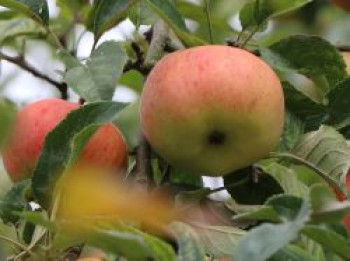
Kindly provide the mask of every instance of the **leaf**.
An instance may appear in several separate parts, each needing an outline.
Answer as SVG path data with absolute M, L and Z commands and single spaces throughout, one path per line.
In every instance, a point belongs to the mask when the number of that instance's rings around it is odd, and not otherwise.
M 195 232 L 190 226 L 180 222 L 176 222 L 171 224 L 171 229 L 175 232 L 177 240 L 178 250 L 178 259 L 181 261 L 202 261 L 206 260 L 205 254 L 197 234 Z
M 345 259 L 350 259 L 350 247 L 347 242 L 347 239 L 344 237 L 331 230 L 324 227 L 312 225 L 307 225 L 304 229 L 303 227 L 302 233 L 312 239 L 319 243 L 325 248 L 330 250 Z
M 314 86 L 319 92 L 326 93 L 337 85 L 336 84 L 346 77 L 346 67 L 342 57 L 335 47 L 325 40 L 316 36 L 297 35 L 286 38 L 274 44 L 268 48 L 261 48 L 260 51 L 263 58 L 266 61 L 275 69 L 282 72 L 286 72 L 304 75 L 316 85 Z M 305 94 L 305 90 L 297 89 Z
M 235 215 L 234 218 L 236 220 L 261 220 L 273 222 L 280 222 L 282 221 L 277 213 L 272 206 L 262 206 L 258 208 L 258 209 Z
M 251 204 L 256 205 L 263 204 L 266 200 L 266 199 L 275 194 L 278 194 L 283 192 L 281 188 L 274 178 L 267 174 L 260 171 L 254 167 L 248 167 L 235 172 L 231 174 L 224 177 L 224 183 L 225 187 L 235 201 L 240 204 Z
M 140 132 L 140 123 L 139 110 L 140 102 L 138 99 L 137 101 L 127 106 L 122 110 L 120 112 L 114 122 L 122 133 L 125 139 L 128 146 L 131 150 L 137 146 L 139 142 Z
M 346 201 L 340 202 L 336 199 L 334 191 L 327 185 L 323 184 L 316 184 L 311 187 L 310 195 L 313 211 L 312 218 L 313 222 L 331 222 L 338 223 L 346 214 L 350 213 L 350 202 Z
M 157 21 L 158 17 L 155 12 L 151 9 L 145 1 L 139 1 L 130 9 L 129 14 L 129 18 L 133 23 L 137 29 L 142 25 L 152 25 Z
M 270 18 L 276 17 L 295 10 L 313 1 L 311 0 L 255 0 L 257 1 L 247 3 L 243 8 L 240 13 L 240 17 L 241 23 L 243 28 L 247 28 L 247 27 L 256 25 L 260 25 Z
M 78 221 L 64 220 L 59 223 L 59 227 L 62 232 L 72 240 L 84 242 L 88 245 L 101 249 L 107 252 L 126 257 L 129 260 L 148 260 L 173 261 L 177 260 L 174 250 L 169 244 L 158 238 L 147 234 L 137 229 L 127 225 L 115 218 L 112 220 L 104 220 L 103 218 L 93 217 L 93 224 L 85 224 Z
M 32 186 L 35 197 L 43 207 L 47 207 L 51 206 L 52 195 L 55 184 L 61 174 L 65 169 L 73 152 L 73 148 L 77 146 L 81 149 L 80 144 L 72 144 L 74 136 L 80 132 L 85 128 L 92 124 L 99 125 L 112 121 L 120 110 L 125 106 L 125 104 L 110 102 L 100 102 L 86 105 L 69 113 L 65 120 L 59 123 L 54 130 L 49 133 L 46 137 L 43 149 L 32 178 L 33 181 Z
M 0 127 L 1 125 L 0 132 L 0 152 L 2 148 L 8 135 L 9 133 L 10 135 L 11 127 L 12 126 L 15 116 L 15 107 L 10 103 L 2 99 L 0 99 Z
M 177 10 L 173 4 L 168 0 L 145 0 L 151 9 L 153 9 L 170 27 L 175 33 L 183 42 L 187 47 L 191 47 L 201 45 L 205 45 L 206 43 L 205 41 L 189 33 L 182 16 Z
M 310 213 L 310 206 L 308 201 L 304 199 L 294 218 L 282 224 L 264 224 L 250 230 L 248 234 L 238 243 L 237 248 L 240 251 L 237 251 L 234 257 L 234 261 L 247 261 L 245 260 L 255 261 L 266 260 L 293 240 L 297 238 L 299 232 L 304 226 L 309 219 Z M 287 204 L 285 208 L 289 208 Z
M 30 188 L 30 180 L 25 180 L 15 185 L 11 189 L 0 201 L 0 217 L 4 223 L 10 223 L 15 224 L 18 222 L 19 218 L 16 212 L 19 212 L 30 209 L 28 201 L 28 195 Z
M 289 195 L 292 195 L 300 197 L 304 197 L 309 195 L 309 189 L 303 182 L 299 180 L 295 172 L 292 168 L 288 168 L 277 163 L 274 162 L 265 166 L 262 166 L 262 169 L 276 180 L 282 188 L 285 193 Z
M 111 100 L 114 93 L 117 81 L 122 74 L 124 66 L 127 61 L 127 55 L 121 44 L 110 41 L 102 43 L 93 53 L 85 65 L 74 67 L 70 69 L 65 73 L 64 78 L 68 85 L 70 87 L 88 102 L 92 102 L 104 100 Z
M 292 113 L 288 111 L 286 111 L 285 115 L 284 126 L 283 135 L 282 133 L 281 141 L 279 145 L 279 150 L 282 151 L 288 151 L 292 149 L 296 144 L 297 143 L 304 132 L 304 130 L 305 124 L 297 117 Z
M 200 237 L 201 241 L 205 248 L 207 254 L 209 254 L 217 258 L 223 257 L 232 256 L 240 250 L 237 246 L 238 241 L 247 233 L 243 230 L 239 229 L 232 226 L 213 226 L 197 223 L 191 223 L 191 226 L 195 229 L 197 233 Z
M 320 125 L 326 121 L 328 117 L 328 113 L 326 105 L 319 104 L 309 98 L 302 93 L 287 82 L 283 82 L 283 88 L 286 106 L 289 112 L 294 114 L 297 117 L 304 123 L 305 127 L 305 131 L 309 131 L 317 129 L 321 126 Z
M 19 12 L 22 13 L 31 18 L 42 24 L 47 26 L 49 22 L 49 11 L 48 6 L 46 0 L 0 0 L 0 5 Z
M 350 165 L 350 150 L 344 137 L 332 127 L 323 125 L 316 131 L 310 132 L 304 135 L 297 146 L 292 150 L 292 154 L 297 156 L 319 169 L 326 176 L 323 178 L 328 178 L 328 181 L 335 181 L 345 193 L 346 189 L 344 186 L 346 174 Z
M 38 24 L 31 20 L 27 18 L 14 18 L 10 20 L 8 20 L 0 21 L 0 43 L 1 45 L 5 44 L 6 41 L 13 39 L 19 36 L 37 36 L 37 37 L 41 36 L 45 34 L 45 32 Z
M 126 16 L 128 11 L 134 4 L 138 2 L 138 0 L 117 0 L 119 1 L 111 0 L 96 0 L 93 5 L 92 10 L 89 16 L 88 21 L 87 27 L 94 32 L 95 40 L 95 44 L 103 33 L 110 29 L 123 20 Z
M 314 261 L 318 260 L 316 259 L 306 251 L 300 247 L 295 245 L 289 245 L 279 251 L 270 258 L 267 260 L 272 261 L 279 261 L 283 260 L 294 261 Z
M 329 105 L 329 117 L 328 123 L 332 125 L 337 124 L 342 127 L 350 125 L 350 104 L 348 98 L 350 94 L 350 76 L 343 81 L 338 84 L 335 88 L 328 93 Z

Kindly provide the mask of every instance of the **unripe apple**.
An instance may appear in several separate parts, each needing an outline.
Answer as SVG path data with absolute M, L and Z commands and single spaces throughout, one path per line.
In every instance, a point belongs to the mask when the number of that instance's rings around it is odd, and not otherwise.
M 283 127 L 284 117 L 284 99 L 280 81 L 275 73 L 264 61 L 247 51 L 233 47 L 212 45 L 192 48 L 175 52 L 167 55 L 158 62 L 151 72 L 146 81 L 141 98 L 141 125 L 145 136 L 155 150 L 171 164 L 197 173 L 214 176 L 221 176 L 251 164 L 264 157 L 278 144 Z
M 4 165 L 10 177 L 15 183 L 31 176 L 35 167 L 42 150 L 46 135 L 62 120 L 63 120 L 70 111 L 79 108 L 79 104 L 74 103 L 58 99 L 45 99 L 26 106 L 17 114 L 14 126 L 13 131 L 8 140 L 3 155 Z M 102 126 L 95 132 L 86 145 L 77 161 L 77 166 L 90 166 L 98 168 L 102 167 L 111 171 L 121 171 L 126 167 L 127 159 L 127 148 L 123 138 L 120 132 L 113 124 L 109 123 Z
M 350 1 L 348 0 L 331 0 L 333 4 L 345 10 L 350 12 Z

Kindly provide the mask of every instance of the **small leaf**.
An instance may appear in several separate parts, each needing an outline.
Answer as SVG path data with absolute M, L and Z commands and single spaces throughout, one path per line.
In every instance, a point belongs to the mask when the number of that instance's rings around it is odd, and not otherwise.
M 336 199 L 334 191 L 327 185 L 323 184 L 316 184 L 311 187 L 310 195 L 313 211 L 312 218 L 313 222 L 332 222 L 336 223 L 340 221 L 346 214 L 350 213 L 350 202 L 346 201 L 340 202 Z
M 168 0 L 146 0 L 150 8 L 151 8 L 168 24 L 178 37 L 182 40 L 185 45 L 189 47 L 201 45 L 205 45 L 206 43 L 205 41 L 189 33 L 188 29 L 187 29 L 183 18 L 172 3 Z
M 243 29 L 252 26 L 260 26 L 270 18 L 276 17 L 295 10 L 311 2 L 313 0 L 255 0 L 257 1 L 247 3 L 242 9 L 240 13 L 240 19 Z
M 350 94 L 350 76 L 343 81 L 338 84 L 335 88 L 328 93 L 329 105 L 329 111 L 330 119 L 328 120 L 329 124 L 337 124 L 341 126 L 341 127 L 348 126 L 350 122 L 350 103 L 348 98 Z
M 346 238 L 331 230 L 324 227 L 312 225 L 307 225 L 304 229 L 303 227 L 302 233 L 312 239 L 319 243 L 326 249 L 328 249 L 345 259 L 350 259 L 350 247 L 347 242 Z
M 303 200 L 295 218 L 282 224 L 263 224 L 249 231 L 249 232 L 238 244 L 236 248 L 240 250 L 236 252 L 234 259 L 236 261 L 244 261 L 248 260 L 255 261 L 265 260 L 270 257 L 290 242 L 297 238 L 299 232 L 304 226 L 309 219 L 310 213 L 310 206 L 308 200 Z
M 10 223 L 15 224 L 18 222 L 19 218 L 16 212 L 19 212 L 30 209 L 28 201 L 28 195 L 30 188 L 30 180 L 25 180 L 16 184 L 0 201 L 0 217 L 4 223 Z
M 24 14 L 29 17 L 44 25 L 48 25 L 49 21 L 49 11 L 48 6 L 46 0 L 0 0 L 0 5 L 19 12 Z
M 3 45 L 8 41 L 15 38 L 19 36 L 30 36 L 39 37 L 45 34 L 45 32 L 43 28 L 33 21 L 27 18 L 15 18 L 8 20 L 0 21 L 0 44 Z
M 309 194 L 309 189 L 303 182 L 299 180 L 295 172 L 292 168 L 288 168 L 277 163 L 274 162 L 265 166 L 262 166 L 263 170 L 275 179 L 279 184 L 282 188 L 285 193 L 291 195 L 302 197 L 308 196 Z
M 74 137 L 77 134 L 85 128 L 92 124 L 100 125 L 111 121 L 115 118 L 117 114 L 125 105 L 123 104 L 112 102 L 101 102 L 86 105 L 69 113 L 65 120 L 58 124 L 55 129 L 46 136 L 45 143 L 43 149 L 32 178 L 33 182 L 32 184 L 34 195 L 43 207 L 48 207 L 52 204 L 51 199 L 54 186 L 60 175 L 66 168 L 72 152 L 71 144 Z
M 270 258 L 269 261 L 279 261 L 283 260 L 294 261 L 315 261 L 319 259 L 316 259 L 305 250 L 298 246 L 294 245 L 289 245 L 279 251 Z
M 232 257 L 236 253 L 242 250 L 236 246 L 238 242 L 245 234 L 246 236 L 246 231 L 236 228 L 232 226 L 213 226 L 197 223 L 191 223 L 191 226 L 195 229 L 197 233 L 200 237 L 201 241 L 205 248 L 207 254 L 209 254 L 216 258 L 225 257 Z
M 292 149 L 296 144 L 297 143 L 304 132 L 304 122 L 303 122 L 297 117 L 293 114 L 291 112 L 287 111 L 285 114 L 284 127 L 283 133 L 281 139 L 279 150 L 282 151 L 288 151 Z
M 332 127 L 322 125 L 319 130 L 305 134 L 296 147 L 292 150 L 292 154 L 296 155 L 310 163 L 326 175 L 324 178 L 335 181 L 343 189 L 344 193 L 347 189 L 344 187 L 346 174 L 350 165 L 350 150 L 344 137 Z
M 89 16 L 87 27 L 93 31 L 95 38 L 96 43 L 103 33 L 110 29 L 123 20 L 126 16 L 129 10 L 134 4 L 138 2 L 138 0 L 121 0 L 117 1 L 113 0 L 96 0 L 93 5 L 92 10 Z
M 324 83 L 320 82 L 322 75 L 328 84 L 326 88 L 334 89 L 335 85 L 346 77 L 346 67 L 342 57 L 335 47 L 325 40 L 316 36 L 292 36 L 282 40 L 274 44 L 268 48 L 262 48 L 260 49 L 262 57 L 274 68 L 279 71 L 286 72 L 292 72 L 306 76 L 308 78 L 315 83 L 315 87 L 325 93 L 329 90 L 323 88 Z
M 202 261 L 206 260 L 205 254 L 197 234 L 195 232 L 190 226 L 184 223 L 176 222 L 171 224 L 171 229 L 174 230 L 176 235 L 178 248 L 178 259 L 181 261 Z
M 127 61 L 127 55 L 121 44 L 111 41 L 109 42 L 105 42 L 99 46 L 97 50 L 94 51 L 85 65 L 77 66 L 70 69 L 65 73 L 64 78 L 68 85 L 70 87 L 88 102 L 94 102 L 104 100 L 111 100 L 114 93 L 117 81 L 122 74 L 124 66 Z
M 234 217 L 235 220 L 260 220 L 274 222 L 280 222 L 282 221 L 277 213 L 272 206 L 262 206 L 257 209 L 252 211 L 250 211 L 236 215 Z
M 0 127 L 1 125 L 0 132 L 0 152 L 2 148 L 8 135 L 9 134 L 10 134 L 11 127 L 13 123 L 15 116 L 15 107 L 10 103 L 4 100 L 0 99 Z

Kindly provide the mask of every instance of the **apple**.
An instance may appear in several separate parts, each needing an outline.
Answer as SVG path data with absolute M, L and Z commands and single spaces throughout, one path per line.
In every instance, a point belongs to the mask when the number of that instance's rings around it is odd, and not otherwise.
M 350 1 L 348 0 L 331 0 L 333 4 L 347 11 L 350 11 Z
M 212 176 L 221 176 L 247 166 L 268 155 L 279 142 L 283 127 L 284 117 L 284 97 L 280 82 L 276 74 L 264 61 L 247 51 L 227 46 L 212 45 L 196 47 L 171 53 L 162 58 L 152 70 L 147 79 L 141 97 L 140 111 L 142 131 L 154 150 L 168 161 L 172 165 L 197 173 Z
M 342 52 L 343 57 L 347 67 L 346 69 L 348 74 L 350 75 L 350 52 Z
M 4 165 L 12 181 L 17 182 L 27 178 L 30 178 L 32 174 L 42 150 L 46 135 L 62 120 L 63 120 L 70 111 L 79 108 L 79 104 L 74 103 L 59 99 L 46 99 L 31 104 L 25 107 L 17 114 L 12 132 L 6 143 L 3 155 Z M 127 161 L 127 148 L 122 135 L 113 124 L 109 123 L 102 126 L 95 132 L 86 145 L 77 161 L 77 166 L 83 166 L 102 167 L 111 171 L 121 171 L 126 167 Z

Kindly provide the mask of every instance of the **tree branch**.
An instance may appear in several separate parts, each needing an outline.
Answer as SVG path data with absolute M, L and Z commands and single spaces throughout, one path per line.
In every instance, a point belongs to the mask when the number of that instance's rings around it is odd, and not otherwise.
M 14 56 L 16 57 L 9 56 L 1 52 L 0 53 L 0 59 L 5 60 L 11 63 L 16 65 L 21 68 L 30 73 L 36 77 L 41 79 L 51 84 L 57 88 L 60 91 L 62 100 L 63 99 L 67 99 L 68 97 L 68 89 L 66 84 L 61 82 L 59 82 L 49 77 L 48 75 L 44 74 L 36 69 L 25 60 L 23 56 Z

